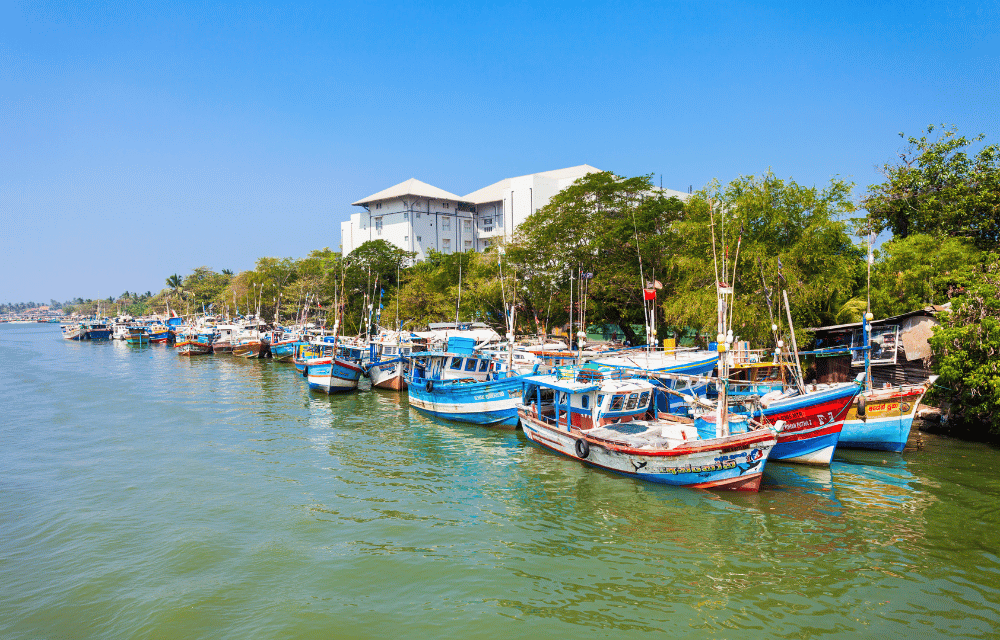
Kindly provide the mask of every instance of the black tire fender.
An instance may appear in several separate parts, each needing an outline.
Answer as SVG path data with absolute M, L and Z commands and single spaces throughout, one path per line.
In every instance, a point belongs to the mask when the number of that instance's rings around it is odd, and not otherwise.
M 866 416 L 866 402 L 863 394 L 859 394 L 856 401 L 857 409 L 857 413 L 858 417 L 863 418 Z
M 586 459 L 589 454 L 589 443 L 581 438 L 576 440 L 575 445 L 575 451 L 578 457 L 582 459 Z
M 429 380 L 428 380 L 425 385 L 425 390 L 428 392 L 432 392 L 434 387 L 433 381 Z

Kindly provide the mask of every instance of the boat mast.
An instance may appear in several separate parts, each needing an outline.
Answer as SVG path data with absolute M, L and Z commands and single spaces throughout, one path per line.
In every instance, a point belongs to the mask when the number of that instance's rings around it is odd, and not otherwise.
M 710 225 L 712 234 L 713 262 L 715 266 L 717 298 L 717 344 L 716 348 L 719 355 L 717 368 L 718 374 L 717 381 L 718 395 L 716 419 L 716 437 L 725 437 L 729 435 L 728 424 L 728 400 L 727 387 L 729 371 L 728 363 L 727 343 L 731 339 L 726 327 L 727 312 L 725 294 L 733 291 L 719 279 L 719 267 L 716 246 L 714 215 L 714 201 L 709 200 Z M 725 240 L 723 233 L 724 226 L 720 225 L 720 233 L 723 244 Z M 720 212 L 720 223 L 724 222 L 724 212 Z M 725 278 L 725 262 L 722 266 L 722 277 Z
M 866 312 L 863 324 L 863 339 L 865 374 L 865 391 L 871 391 L 870 354 L 870 341 L 871 323 L 873 316 L 871 311 L 870 296 L 871 267 L 874 261 L 873 252 L 873 246 L 874 234 L 869 226 L 868 245 L 867 269 Z

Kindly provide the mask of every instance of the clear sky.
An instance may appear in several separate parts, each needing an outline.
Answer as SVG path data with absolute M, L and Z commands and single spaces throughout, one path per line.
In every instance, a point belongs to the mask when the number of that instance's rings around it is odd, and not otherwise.
M 585 163 L 626 176 L 654 173 L 664 186 L 680 190 L 768 170 L 813 186 L 840 175 L 862 187 L 881 180 L 876 166 L 891 160 L 904 145 L 897 132 L 918 135 L 928 124 L 953 123 L 965 134 L 986 133 L 990 142 L 1000 142 L 1000 5 L 995 2 L 832 3 L 828 2 L 463 2 L 352 3 L 23 2 L 0 2 L 0 302 L 98 297 L 164 288 L 165 277 L 204 265 L 217 269 L 247 270 L 259 256 L 302 257 L 315 248 L 340 246 L 340 222 L 350 217 L 353 201 L 412 177 L 455 193 L 465 194 L 499 179 Z

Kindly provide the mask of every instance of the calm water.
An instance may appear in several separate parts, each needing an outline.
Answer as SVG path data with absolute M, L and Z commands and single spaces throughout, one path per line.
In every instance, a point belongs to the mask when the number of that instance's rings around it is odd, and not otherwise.
M 57 326 L 0 324 L 0 638 L 273 638 L 724 637 L 738 638 L 903 637 L 996 637 L 1000 632 L 1000 454 L 984 446 L 925 436 L 925 450 L 894 454 L 840 453 L 830 470 L 770 464 L 761 494 L 711 493 L 652 486 L 598 472 L 529 445 L 521 433 L 433 422 L 407 407 L 405 395 L 378 391 L 334 398 L 309 392 L 291 365 L 218 356 L 183 359 L 167 348 L 62 341 Z

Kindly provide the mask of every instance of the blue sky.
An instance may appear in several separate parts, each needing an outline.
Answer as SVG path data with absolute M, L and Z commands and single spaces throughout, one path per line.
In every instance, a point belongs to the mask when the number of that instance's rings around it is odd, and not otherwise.
M 315 248 L 336 247 L 352 201 L 412 177 L 462 195 L 503 178 L 586 163 L 624 175 L 662 174 L 664 186 L 684 190 L 768 170 L 801 183 L 823 185 L 836 175 L 864 186 L 881 180 L 877 169 L 905 145 L 897 133 L 918 134 L 929 124 L 956 124 L 963 134 L 987 133 L 987 142 L 1000 142 L 1000 5 L 994 3 L 497 2 L 493 3 L 174 3 L 0 3 L 0 298 L 2 302 L 97 297 L 163 288 L 166 276 L 199 267 L 248 269 L 259 256 L 302 257 Z

